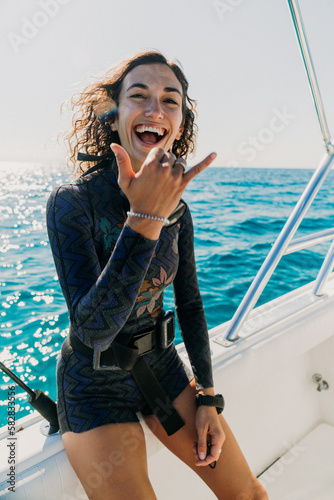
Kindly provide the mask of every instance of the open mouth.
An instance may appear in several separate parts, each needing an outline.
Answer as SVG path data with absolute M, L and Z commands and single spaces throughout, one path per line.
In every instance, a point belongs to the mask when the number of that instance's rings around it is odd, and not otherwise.
M 167 134 L 167 130 L 161 127 L 144 125 L 137 125 L 135 128 L 135 133 L 139 140 L 145 144 L 150 145 L 154 144 L 155 145 L 159 143 Z

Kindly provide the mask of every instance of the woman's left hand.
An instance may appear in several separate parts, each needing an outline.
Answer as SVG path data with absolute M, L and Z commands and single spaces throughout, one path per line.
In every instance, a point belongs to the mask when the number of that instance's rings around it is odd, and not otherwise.
M 194 451 L 197 459 L 196 466 L 205 466 L 218 460 L 220 455 L 223 444 L 225 440 L 225 434 L 215 407 L 205 406 L 200 406 L 197 408 L 196 419 L 196 425 L 198 437 L 198 442 L 194 444 Z

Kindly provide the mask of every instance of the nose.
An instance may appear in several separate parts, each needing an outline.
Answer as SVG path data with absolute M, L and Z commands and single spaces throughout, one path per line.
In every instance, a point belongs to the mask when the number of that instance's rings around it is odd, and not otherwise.
M 148 118 L 159 119 L 163 118 L 163 113 L 160 101 L 156 98 L 152 98 L 149 102 L 147 108 L 145 112 L 145 116 Z

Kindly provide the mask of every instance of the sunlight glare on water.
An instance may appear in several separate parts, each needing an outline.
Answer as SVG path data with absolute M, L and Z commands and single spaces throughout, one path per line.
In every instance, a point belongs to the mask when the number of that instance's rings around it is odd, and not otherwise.
M 56 184 L 65 182 L 68 175 L 62 173 L 57 165 L 47 167 L 37 164 L 23 164 L 1 163 L 0 212 L 1 227 L 0 250 L 0 260 L 1 272 L 0 279 L 1 303 L 0 324 L 0 361 L 15 372 L 24 382 L 34 388 L 40 388 L 55 399 L 56 395 L 54 382 L 56 359 L 68 326 L 66 309 L 59 289 L 47 238 L 45 221 L 46 201 L 48 195 Z M 18 389 L 17 398 L 20 405 L 17 418 L 30 411 L 30 406 L 26 404 L 27 394 Z M 3 422 L 7 401 L 1 398 L 0 405 L 1 424 Z M 0 388 L 6 391 L 10 378 L 4 375 Z M 52 379 L 52 384 L 46 384 L 48 379 Z

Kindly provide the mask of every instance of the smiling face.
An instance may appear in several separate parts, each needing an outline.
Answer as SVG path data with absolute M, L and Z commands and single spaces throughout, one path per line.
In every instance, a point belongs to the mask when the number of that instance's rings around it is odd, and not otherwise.
M 182 121 L 182 109 L 183 97 L 181 84 L 173 72 L 166 64 L 141 64 L 131 70 L 124 79 L 119 98 L 117 117 L 111 125 L 112 130 L 117 130 L 122 147 L 126 150 L 130 157 L 133 169 L 137 173 L 150 150 L 156 146 L 168 151 L 176 139 L 180 138 L 183 132 Z

